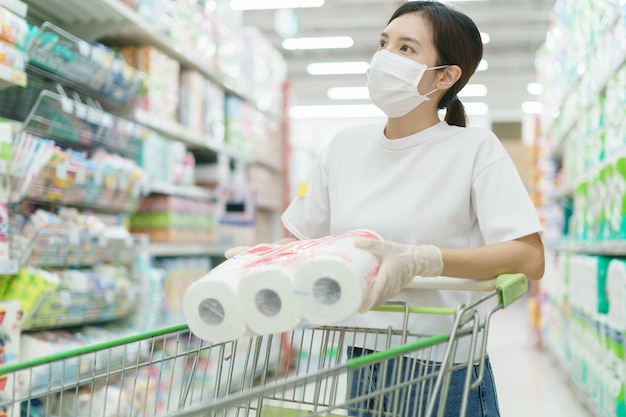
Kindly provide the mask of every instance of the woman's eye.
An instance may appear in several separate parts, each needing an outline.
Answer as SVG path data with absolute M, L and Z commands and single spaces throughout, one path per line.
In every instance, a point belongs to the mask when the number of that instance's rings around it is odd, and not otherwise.
M 406 52 L 413 52 L 413 50 L 410 46 L 406 45 L 405 45 L 401 47 L 401 51 Z
M 379 43 L 379 48 L 381 48 L 385 47 L 386 43 L 384 40 L 380 40 Z

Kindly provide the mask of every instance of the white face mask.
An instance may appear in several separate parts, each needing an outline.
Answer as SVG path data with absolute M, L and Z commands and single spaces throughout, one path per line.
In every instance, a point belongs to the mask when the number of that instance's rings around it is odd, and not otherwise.
M 372 102 L 384 112 L 389 118 L 397 118 L 405 115 L 425 101 L 429 100 L 428 96 L 437 90 L 437 88 L 424 95 L 419 94 L 417 87 L 425 71 L 447 67 L 448 65 L 429 68 L 425 65 L 385 50 L 381 50 L 375 53 L 371 60 L 367 73 L 368 77 L 367 85 Z

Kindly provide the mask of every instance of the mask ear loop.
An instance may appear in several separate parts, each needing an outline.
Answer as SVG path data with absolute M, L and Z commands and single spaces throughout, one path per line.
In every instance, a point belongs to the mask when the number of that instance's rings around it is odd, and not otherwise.
M 452 66 L 450 65 L 441 65 L 434 67 L 426 68 L 426 70 L 434 70 L 446 68 Z M 431 91 L 423 95 L 423 96 L 427 98 L 427 100 L 431 100 L 430 99 L 428 96 L 440 89 L 436 88 Z
M 445 68 L 447 68 L 451 65 L 438 65 L 440 66 L 427 68 L 424 71 L 440 69 Z M 428 96 L 440 89 L 436 88 L 433 90 L 428 92 L 428 93 L 422 95 L 428 100 L 430 100 L 430 98 Z M 418 92 L 419 94 L 419 91 Z

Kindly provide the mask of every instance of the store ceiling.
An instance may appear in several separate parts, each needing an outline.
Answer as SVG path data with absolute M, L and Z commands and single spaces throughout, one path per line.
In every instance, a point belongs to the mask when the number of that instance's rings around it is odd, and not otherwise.
M 295 104 L 305 105 L 326 104 L 366 104 L 369 100 L 331 101 L 327 96 L 327 91 L 330 87 L 363 86 L 366 80 L 365 75 L 309 75 L 306 71 L 307 65 L 314 62 L 347 61 L 368 61 L 377 47 L 378 37 L 393 11 L 401 4 L 402 0 L 326 0 L 323 7 L 293 9 L 297 22 L 298 31 L 292 37 L 329 36 L 351 36 L 354 40 L 354 46 L 348 49 L 308 50 L 287 51 L 281 47 L 282 38 L 275 29 L 276 10 L 257 10 L 244 12 L 244 23 L 261 29 L 286 58 Z M 536 52 L 545 39 L 554 0 L 485 0 L 454 2 L 453 7 L 469 15 L 476 23 L 480 30 L 490 35 L 490 42 L 484 46 L 484 57 L 489 65 L 488 70 L 475 73 L 471 82 L 487 85 L 487 96 L 461 99 L 465 102 L 485 102 L 489 107 L 489 113 L 493 121 L 518 121 L 522 119 L 522 102 L 538 100 L 527 92 L 527 84 L 535 80 L 534 60 Z

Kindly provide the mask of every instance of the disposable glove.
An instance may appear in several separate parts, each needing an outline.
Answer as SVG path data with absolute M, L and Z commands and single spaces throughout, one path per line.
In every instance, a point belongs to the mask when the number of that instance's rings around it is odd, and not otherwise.
M 363 238 L 358 238 L 354 243 L 356 247 L 370 252 L 380 261 L 380 267 L 376 276 L 370 284 L 369 296 L 361 306 L 359 311 L 363 313 L 382 304 L 395 296 L 417 276 L 428 277 L 435 277 L 440 275 L 443 269 L 442 253 L 438 247 L 430 245 L 407 245 L 386 241 Z
M 242 253 L 250 249 L 252 247 L 248 246 L 239 246 L 231 248 L 230 248 L 225 251 L 224 256 L 227 260 Z

